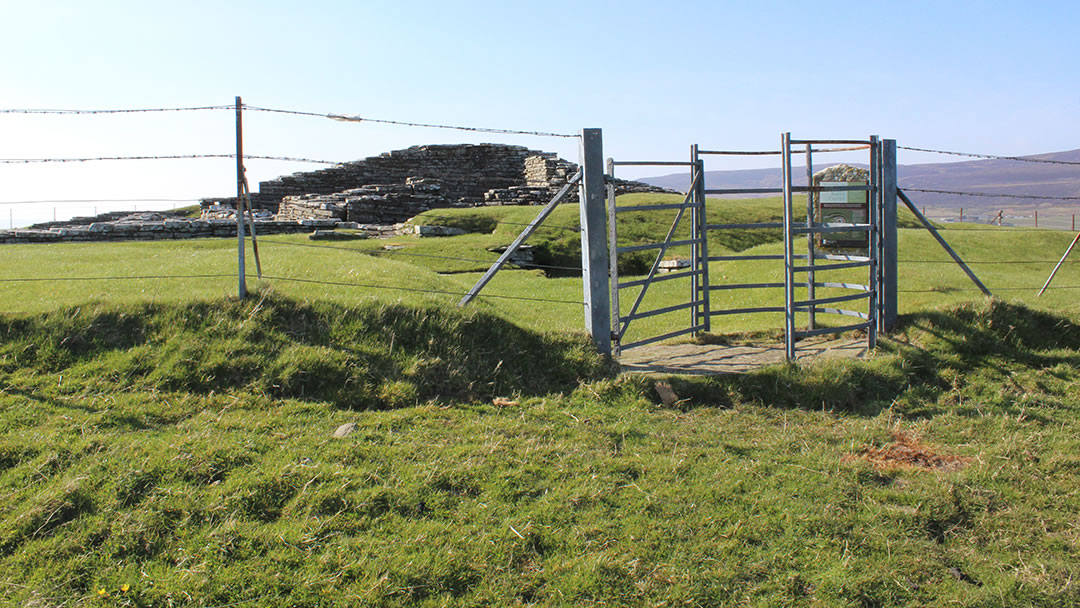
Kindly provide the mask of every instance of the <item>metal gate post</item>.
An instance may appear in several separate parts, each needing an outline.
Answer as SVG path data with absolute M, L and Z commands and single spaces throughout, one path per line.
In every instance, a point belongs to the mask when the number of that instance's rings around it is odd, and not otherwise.
M 896 324 L 898 313 L 898 254 L 897 231 L 897 173 L 896 140 L 886 139 L 882 141 L 881 164 L 881 212 L 879 216 L 881 227 L 881 254 L 879 261 L 881 268 L 881 281 L 879 331 L 884 332 L 890 331 Z
M 245 260 L 244 200 L 244 175 L 243 152 L 242 117 L 243 104 L 240 96 L 235 97 L 236 159 L 237 183 L 236 213 L 238 250 L 238 298 L 243 299 L 247 294 Z
M 612 338 L 610 317 L 609 262 L 603 151 L 601 129 L 587 128 L 582 130 L 580 153 L 582 168 L 582 176 L 580 188 L 580 221 L 582 230 L 581 241 L 584 301 L 585 309 L 585 326 L 592 338 L 596 349 L 602 354 L 610 355 Z
M 807 329 L 812 330 L 816 328 L 816 305 L 812 303 L 816 298 L 815 273 L 813 269 L 815 262 L 815 233 L 807 232 L 807 266 L 811 269 L 807 270 L 807 300 L 811 301 L 808 311 L 808 320 Z M 813 187 L 813 169 L 812 144 L 806 144 L 805 148 L 806 174 L 808 188 L 807 193 L 807 205 L 806 228 L 813 228 L 815 217 L 814 193 L 809 187 Z
M 878 327 L 880 323 L 880 300 L 882 292 L 881 269 L 881 220 L 880 216 L 881 206 L 881 146 L 878 136 L 870 136 L 870 174 L 869 178 L 870 188 L 868 195 L 868 221 L 870 225 L 868 251 L 870 262 L 868 281 L 870 292 L 868 307 L 869 325 L 867 329 L 868 349 L 874 349 L 876 345 Z
M 620 310 L 619 296 L 618 247 L 616 215 L 616 192 L 614 180 L 615 176 L 615 168 L 614 159 L 608 158 L 606 162 L 606 171 L 605 175 L 608 182 L 606 186 L 608 222 L 609 272 L 609 280 L 611 315 L 611 333 L 612 345 L 611 354 L 616 357 L 621 354 Z
M 696 184 L 692 201 L 694 213 L 693 234 L 691 238 L 701 239 L 694 247 L 692 268 L 697 274 L 692 277 L 694 288 L 692 301 L 702 301 L 701 307 L 694 306 L 695 317 L 692 321 L 692 327 L 701 327 L 704 332 L 711 331 L 711 317 L 709 263 L 707 219 L 705 187 L 704 162 L 699 156 L 697 143 L 691 146 L 691 184 Z
M 790 133 L 786 132 L 782 134 L 781 154 L 782 162 L 783 213 L 784 249 L 785 333 L 785 347 L 786 359 L 789 363 L 795 360 L 795 321 L 794 298 L 794 262 L 792 230 L 793 226 L 793 210 L 791 164 Z

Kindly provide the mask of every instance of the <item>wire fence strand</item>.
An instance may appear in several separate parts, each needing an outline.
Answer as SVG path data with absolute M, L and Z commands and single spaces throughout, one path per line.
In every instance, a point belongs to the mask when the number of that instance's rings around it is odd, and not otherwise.
M 235 105 L 218 105 L 216 106 L 176 107 L 162 108 L 111 109 L 88 110 L 84 109 L 0 109 L 0 114 L 35 114 L 68 115 L 116 114 L 143 113 L 200 111 L 211 110 L 226 110 L 235 109 Z
M 898 289 L 896 293 L 945 293 L 959 291 L 970 291 L 977 292 L 982 290 L 975 287 L 938 287 L 940 288 L 917 289 Z M 1010 291 L 1032 291 L 1037 292 L 1043 287 L 1039 285 L 1030 287 L 989 287 L 993 292 Z M 1058 290 L 1073 290 L 1080 289 L 1080 285 L 1074 286 L 1051 286 L 1047 287 L 1047 291 Z
M 1056 264 L 1060 260 L 963 260 L 968 264 L 1002 264 L 1006 265 L 1025 264 Z M 899 260 L 898 263 L 903 264 L 919 264 L 923 263 L 932 264 L 955 264 L 954 260 Z M 1074 263 L 1080 263 L 1080 260 L 1067 260 L 1063 263 L 1069 264 Z
M 342 122 L 364 122 L 412 127 L 444 129 L 471 132 L 565 138 L 577 138 L 579 135 L 551 132 L 483 127 L 436 124 L 372 118 L 353 115 L 299 111 L 244 105 L 244 109 L 253 111 L 325 118 Z
M 162 160 L 199 159 L 234 159 L 238 156 L 234 153 L 225 153 L 221 154 L 155 155 L 86 157 L 70 158 L 14 158 L 0 159 L 0 164 L 66 163 L 105 161 Z M 343 165 L 346 161 L 333 161 L 296 157 L 256 155 L 244 154 L 243 159 L 271 160 L 331 165 Z
M 221 278 L 234 279 L 238 276 L 234 273 L 215 274 L 110 276 L 78 277 L 28 277 L 0 278 L 0 283 L 45 282 L 112 281 L 119 280 L 179 280 Z M 466 292 L 446 290 L 426 289 L 384 285 L 269 275 L 263 274 L 262 279 L 325 285 L 446 295 L 461 297 L 467 295 Z M 548 303 L 584 305 L 584 301 L 484 293 L 476 297 Z M 951 291 L 980 291 L 973 287 L 940 287 L 924 289 L 898 289 L 897 293 L 943 293 Z M 1038 291 L 1042 285 L 1027 287 L 996 287 L 992 291 Z M 1069 285 L 1065 286 L 1049 286 L 1046 290 L 1073 290 L 1080 289 L 1080 285 Z
M 124 280 L 161 280 L 184 279 L 229 278 L 236 278 L 238 274 L 231 273 L 227 274 L 204 274 L 182 275 L 151 275 L 117 276 L 77 277 L 26 277 L 0 278 L 0 282 L 5 283 L 32 282 L 56 282 L 79 281 L 101 281 Z
M 404 256 L 466 262 L 483 264 L 488 267 L 496 260 L 487 260 L 410 252 L 399 250 L 373 250 L 327 245 L 321 245 L 305 243 L 297 243 L 264 238 L 260 242 L 287 246 L 338 250 L 367 255 L 400 255 Z M 576 267 L 529 263 L 521 265 L 533 268 L 580 272 L 582 268 Z
M 236 154 L 190 154 L 186 155 L 155 155 L 133 156 L 112 156 L 69 158 L 36 158 L 0 159 L 0 164 L 21 164 L 44 163 L 68 163 L 102 161 L 161 160 L 227 158 L 235 158 Z
M 1015 199 L 1063 200 L 1068 201 L 1076 201 L 1080 200 L 1080 196 L 1052 196 L 1021 194 L 1003 193 L 970 192 L 966 191 L 956 191 L 916 188 L 912 187 L 900 187 L 900 190 L 915 192 L 957 195 L 976 197 L 1006 198 Z
M 544 221 L 538 228 L 549 228 L 560 229 L 577 232 L 583 231 L 580 226 L 576 226 L 553 224 Z M 423 218 L 431 218 L 449 220 L 459 220 L 463 218 L 452 216 L 434 215 L 426 213 L 421 214 Z M 528 226 L 532 225 L 531 223 L 521 222 L 505 221 L 499 218 L 496 223 L 513 226 Z
M 1049 159 L 1040 159 L 1028 157 L 995 155 L 952 151 L 925 148 L 904 146 L 896 146 L 899 149 L 940 154 L 983 159 L 1015 161 L 1020 162 L 1048 164 L 1080 166 L 1080 162 Z
M 132 199 L 54 199 L 10 201 L 0 201 L 0 205 L 19 205 L 42 204 L 69 204 L 92 203 L 131 203 L 154 202 L 172 202 L 176 203 L 183 202 L 198 203 L 201 199 L 194 198 L 184 198 L 180 199 L 164 198 L 134 198 Z
M 420 293 L 450 295 L 457 297 L 462 297 L 469 294 L 464 292 L 380 285 L 303 278 L 263 275 L 263 279 L 287 281 L 335 286 L 390 290 Z M 484 293 L 476 295 L 476 297 L 563 304 L 584 305 L 585 301 L 565 300 L 496 294 Z

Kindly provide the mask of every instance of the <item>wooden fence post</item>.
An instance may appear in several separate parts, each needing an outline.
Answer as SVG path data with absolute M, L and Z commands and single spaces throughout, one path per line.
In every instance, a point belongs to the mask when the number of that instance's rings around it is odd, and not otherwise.
M 592 337 L 595 346 L 601 354 L 610 355 L 612 347 L 609 272 L 609 259 L 603 149 L 601 129 L 587 128 L 582 130 L 580 151 L 582 176 L 580 184 L 580 211 L 583 284 L 586 329 Z

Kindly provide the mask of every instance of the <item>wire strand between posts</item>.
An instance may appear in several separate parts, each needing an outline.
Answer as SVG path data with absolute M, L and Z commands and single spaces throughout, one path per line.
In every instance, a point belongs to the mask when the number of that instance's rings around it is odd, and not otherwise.
M 1033 163 L 1065 165 L 1080 165 L 1080 162 L 1049 159 L 1040 159 L 1027 157 L 994 155 L 942 150 L 914 147 L 904 146 L 897 146 L 898 149 L 939 154 L 983 159 L 1000 160 Z

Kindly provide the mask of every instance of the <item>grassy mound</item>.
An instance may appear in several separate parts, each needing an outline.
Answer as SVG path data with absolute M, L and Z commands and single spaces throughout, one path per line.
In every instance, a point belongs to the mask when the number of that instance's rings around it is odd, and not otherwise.
M 902 325 L 869 360 L 773 367 L 740 376 L 666 379 L 681 399 L 676 408 L 660 407 L 653 377 L 614 377 L 579 332 L 581 279 L 544 277 L 536 271 L 503 272 L 484 293 L 537 299 L 482 299 L 463 312 L 451 306 L 495 255 L 487 247 L 510 242 L 536 208 L 470 209 L 460 225 L 480 232 L 444 239 L 394 238 L 315 247 L 300 234 L 260 239 L 265 273 L 309 281 L 266 280 L 253 300 L 233 303 L 235 242 L 212 241 L 7 246 L 0 254 L 33 281 L 0 285 L 0 302 L 20 315 L 0 317 L 0 584 L 4 604 L 35 606 L 445 606 L 519 605 L 1076 606 L 1080 465 L 1080 309 L 1068 290 L 1049 293 L 1032 309 L 1012 300 L 972 303 L 967 280 L 922 232 L 901 230 Z M 993 234 L 950 226 L 948 238 L 993 288 L 1023 289 L 1050 269 L 1032 260 L 1063 249 L 1070 235 L 1048 231 Z M 757 221 L 780 216 L 776 201 L 709 201 L 725 214 L 709 221 Z M 577 211 L 562 207 L 536 238 L 563 244 L 576 265 Z M 713 277 L 736 283 L 778 276 L 777 264 L 713 264 Z M 666 231 L 671 215 L 636 220 L 630 213 L 623 234 L 632 239 Z M 713 248 L 777 254 L 778 241 L 763 232 L 755 242 L 717 242 Z M 714 330 L 775 332 L 778 322 L 732 318 Z M 685 301 L 686 288 L 672 281 L 649 293 L 659 304 Z M 220 279 L 135 280 L 136 275 L 223 274 Z M 126 277 L 132 280 L 60 281 L 55 278 Z M 331 433 L 347 421 L 357 426 L 346 438 Z M 1060 285 L 1075 285 L 1075 270 L 1065 267 Z M 637 331 L 671 330 L 660 322 Z
M 912 315 L 872 361 L 767 368 L 741 377 L 668 379 L 684 400 L 676 410 L 659 407 L 651 378 L 605 376 L 606 367 L 576 336 L 536 336 L 481 313 L 381 303 L 355 308 L 272 297 L 243 303 L 93 307 L 2 320 L 0 362 L 0 578 L 6 604 L 40 606 L 410 606 L 662 604 L 678 605 L 1057 606 L 1080 602 L 1074 585 L 1079 441 L 1080 326 L 1074 320 L 998 301 Z M 344 421 L 357 423 L 347 438 L 330 435 Z M 492 405 L 491 395 L 513 395 L 513 401 Z
M 61 374 L 68 390 L 123 389 L 177 391 L 197 393 L 248 391 L 274 398 L 296 398 L 329 402 L 335 406 L 359 410 L 401 407 L 431 400 L 476 400 L 511 394 L 541 394 L 574 388 L 579 380 L 596 377 L 608 369 L 583 335 L 535 334 L 484 312 L 434 304 L 410 306 L 380 302 L 352 308 L 333 303 L 309 304 L 266 293 L 261 298 L 240 302 L 78 307 L 35 316 L 0 320 L 0 369 L 7 373 L 48 379 Z

